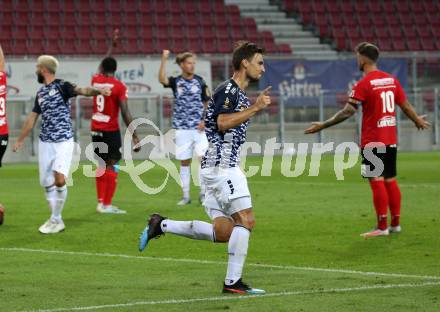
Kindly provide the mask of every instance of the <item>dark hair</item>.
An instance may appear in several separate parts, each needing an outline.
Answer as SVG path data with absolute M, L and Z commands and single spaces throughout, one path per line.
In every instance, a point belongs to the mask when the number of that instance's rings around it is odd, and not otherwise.
M 117 61 L 112 57 L 106 57 L 102 60 L 101 65 L 101 66 L 103 73 L 115 73 L 117 69 Z
M 362 42 L 356 46 L 355 51 L 361 55 L 362 55 L 368 58 L 374 62 L 376 62 L 378 60 L 379 56 L 379 48 L 375 45 L 371 43 L 367 42 Z
M 178 54 L 176 57 L 176 63 L 179 65 L 184 62 L 188 58 L 196 56 L 191 52 L 185 52 Z
M 232 59 L 232 63 L 234 70 L 239 70 L 240 68 L 241 62 L 245 59 L 249 61 L 251 61 L 251 60 L 255 54 L 263 54 L 264 50 L 256 45 L 257 44 L 246 41 L 240 41 L 235 44 L 235 46 L 233 52 Z

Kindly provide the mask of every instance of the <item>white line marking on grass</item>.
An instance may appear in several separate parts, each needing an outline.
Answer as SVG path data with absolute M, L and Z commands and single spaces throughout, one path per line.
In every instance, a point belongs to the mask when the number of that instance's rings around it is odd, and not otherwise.
M 297 181 L 293 180 L 291 181 L 281 180 L 277 180 L 276 183 L 295 185 L 318 186 L 333 186 L 356 185 L 365 185 L 365 182 L 361 181 L 357 182 L 340 181 L 328 182 L 317 182 Z M 405 183 L 399 182 L 399 187 L 425 187 L 440 188 L 440 183 L 433 182 L 421 183 Z M 267 184 L 267 181 L 262 181 L 249 179 L 248 182 L 250 184 Z
M 339 293 L 385 289 L 412 288 L 435 286 L 440 286 L 440 282 L 425 282 L 427 283 L 413 284 L 399 284 L 379 285 L 363 286 L 348 288 L 337 288 L 312 290 L 296 291 L 290 291 L 271 293 L 260 295 L 231 296 L 229 295 L 212 297 L 185 299 L 175 299 L 151 301 L 140 301 L 125 303 L 88 306 L 78 307 L 46 309 L 21 311 L 19 312 L 53 312 L 76 311 L 96 310 L 100 309 L 123 308 L 137 306 L 157 305 L 176 304 L 183 304 L 205 302 L 244 300 L 259 298 L 281 297 L 288 296 L 295 296 L 332 293 Z
M 0 251 L 37 253 L 50 254 L 73 255 L 97 257 L 109 257 L 129 259 L 148 260 L 175 262 L 201 264 L 209 264 L 224 265 L 228 262 L 219 261 L 178 258 L 160 257 L 138 256 L 119 254 L 103 253 L 81 252 L 73 251 L 51 250 L 38 249 L 18 248 L 0 248 Z M 440 276 L 419 275 L 395 273 L 373 272 L 339 269 L 323 268 L 307 267 L 284 265 L 277 265 L 254 263 L 246 263 L 246 266 L 273 269 L 291 270 L 310 271 L 332 273 L 338 273 L 359 275 L 368 276 L 378 276 L 402 278 L 430 279 L 435 280 L 440 280 Z

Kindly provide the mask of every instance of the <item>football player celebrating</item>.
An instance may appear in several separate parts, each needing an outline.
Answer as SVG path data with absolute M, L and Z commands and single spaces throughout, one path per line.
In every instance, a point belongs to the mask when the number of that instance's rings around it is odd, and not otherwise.
M 182 74 L 176 77 L 167 77 L 165 67 L 170 51 L 164 50 L 162 54 L 161 63 L 159 73 L 159 81 L 167 88 L 171 88 L 175 98 L 172 126 L 176 131 L 176 159 L 181 160 L 180 175 L 183 193 L 183 197 L 176 205 L 185 205 L 190 203 L 190 165 L 194 150 L 199 158 L 203 156 L 208 146 L 207 139 L 204 130 L 204 111 L 209 99 L 209 92 L 206 84 L 202 77 L 194 74 L 195 66 L 195 55 L 189 52 L 187 52 L 177 55 L 176 62 L 181 68 Z M 200 181 L 200 194 L 199 199 L 202 204 L 205 193 L 205 188 L 202 181 Z
M 100 213 L 123 214 L 127 212 L 112 205 L 112 200 L 117 186 L 118 164 L 122 157 L 120 149 L 122 145 L 118 119 L 120 111 L 125 124 L 128 128 L 132 121 L 132 117 L 127 104 L 127 89 L 124 83 L 115 78 L 115 73 L 117 69 L 117 61 L 111 55 L 113 48 L 117 46 L 119 31 L 115 30 L 112 40 L 112 43 L 106 55 L 100 64 L 98 73 L 92 77 L 92 86 L 99 89 L 107 89 L 111 90 L 111 95 L 107 96 L 101 94 L 93 97 L 93 114 L 91 124 L 91 131 L 92 141 L 95 145 L 95 154 L 106 163 L 96 170 L 96 184 L 98 205 L 96 210 Z M 139 141 L 136 132 L 132 131 L 133 144 L 136 146 Z M 105 144 L 107 148 L 104 150 L 100 144 Z M 138 152 L 141 148 L 135 147 L 134 151 Z
M 263 50 L 254 44 L 247 42 L 240 42 L 234 50 L 232 60 L 234 71 L 233 77 L 220 85 L 209 102 L 205 119 L 206 132 L 209 143 L 209 147 L 202 159 L 201 169 L 201 176 L 207 187 L 206 198 L 204 202 L 205 209 L 208 215 L 212 220 L 212 224 L 201 221 L 176 221 L 167 219 L 157 214 L 151 215 L 147 226 L 141 236 L 139 248 L 142 251 L 151 239 L 166 233 L 171 233 L 192 239 L 205 240 L 216 242 L 228 242 L 228 263 L 226 276 L 222 288 L 224 293 L 247 294 L 263 294 L 264 290 L 252 288 L 242 281 L 242 272 L 247 252 L 250 235 L 255 223 L 251 199 L 246 177 L 239 167 L 241 145 L 245 143 L 246 133 L 250 118 L 270 104 L 269 87 L 260 94 L 255 103 L 251 105 L 245 91 L 251 81 L 258 81 L 264 72 Z
M 364 77 L 353 87 L 346 106 L 329 119 L 323 122 L 314 122 L 305 132 L 306 134 L 315 133 L 344 121 L 355 113 L 361 105 L 363 115 L 361 141 L 362 165 L 362 175 L 368 178 L 373 195 L 373 202 L 375 207 L 377 219 L 377 227 L 373 230 L 360 235 L 364 237 L 382 236 L 401 231 L 400 223 L 401 193 L 396 178 L 397 139 L 396 128 L 396 113 L 395 108 L 397 104 L 402 110 L 414 123 L 417 128 L 422 130 L 427 128 L 431 125 L 425 120 L 425 116 L 418 116 L 409 102 L 402 87 L 397 79 L 391 75 L 378 69 L 376 63 L 379 57 L 379 47 L 367 42 L 358 45 L 355 50 L 359 69 L 364 73 Z M 371 161 L 377 156 L 383 166 L 383 170 L 375 170 L 377 165 Z M 388 229 L 387 219 L 388 207 L 391 213 L 391 225 Z
M 24 145 L 24 141 L 33 128 L 40 114 L 42 118 L 39 140 L 39 162 L 40 184 L 46 189 L 46 198 L 52 215 L 39 229 L 40 233 L 47 234 L 57 233 L 65 229 L 65 225 L 62 219 L 62 212 L 67 196 L 66 177 L 68 176 L 72 159 L 74 146 L 70 98 L 80 95 L 89 96 L 101 95 L 106 96 L 111 95 L 109 90 L 88 87 L 80 88 L 73 84 L 55 77 L 59 63 L 53 56 L 43 55 L 37 58 L 37 69 L 36 73 L 39 83 L 44 84 L 37 93 L 33 109 L 25 121 L 21 134 L 13 148 L 14 153 Z

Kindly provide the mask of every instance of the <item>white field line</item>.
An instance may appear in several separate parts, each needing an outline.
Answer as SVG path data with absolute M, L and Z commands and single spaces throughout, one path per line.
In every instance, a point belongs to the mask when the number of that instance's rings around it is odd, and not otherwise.
M 347 182 L 342 180 L 340 181 L 336 180 L 332 182 L 314 182 L 298 181 L 292 180 L 288 181 L 284 180 L 289 178 L 284 178 L 280 181 L 273 181 L 273 183 L 289 184 L 293 185 L 297 184 L 300 185 L 323 186 L 333 186 L 356 185 L 364 185 L 363 181 L 357 182 Z M 412 187 L 410 188 L 419 187 L 425 187 L 440 188 L 440 183 L 416 183 L 418 184 L 412 183 L 401 183 L 400 184 L 398 180 L 399 187 Z M 267 184 L 267 181 L 257 181 L 259 180 L 254 181 L 248 178 L 248 184 Z
M 348 288 L 337 288 L 299 291 L 289 291 L 270 293 L 263 295 L 229 296 L 221 296 L 200 298 L 184 299 L 174 299 L 151 301 L 140 301 L 125 303 L 88 306 L 82 306 L 67 308 L 44 309 L 20 311 L 21 312 L 53 312 L 76 311 L 81 311 L 116 308 L 124 308 L 136 306 L 148 306 L 172 304 L 184 304 L 204 302 L 229 301 L 242 300 L 246 300 L 258 298 L 266 298 L 291 296 L 312 295 L 316 294 L 339 293 L 355 292 L 382 289 L 414 288 L 436 286 L 440 286 L 440 282 L 424 282 L 426 283 L 412 284 L 399 284 L 379 285 L 363 286 Z
M 51 250 L 38 249 L 18 248 L 0 248 L 0 251 L 11 252 L 23 252 L 49 254 L 56 254 L 78 256 L 105 257 L 109 257 L 127 259 L 133 259 L 153 261 L 161 261 L 181 263 L 206 264 L 225 265 L 228 263 L 224 261 L 219 261 L 192 259 L 179 258 L 161 257 L 137 256 L 119 254 L 103 253 L 81 252 L 73 251 Z M 318 272 L 350 274 L 366 276 L 379 276 L 401 278 L 427 279 L 436 280 L 440 280 L 440 276 L 419 275 L 395 273 L 373 272 L 360 271 L 343 269 L 321 268 L 284 265 L 277 265 L 254 263 L 247 263 L 244 265 L 251 267 L 287 270 L 310 271 Z

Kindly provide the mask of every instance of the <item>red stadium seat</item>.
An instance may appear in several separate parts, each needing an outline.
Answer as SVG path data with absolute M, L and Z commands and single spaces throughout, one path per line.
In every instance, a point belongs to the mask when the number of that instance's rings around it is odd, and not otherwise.
M 14 39 L 13 50 L 15 55 L 16 54 L 27 54 L 28 52 L 27 45 L 25 40 L 20 40 Z
M 392 48 L 392 44 L 390 40 L 379 40 L 377 44 L 378 44 L 379 49 L 382 51 L 392 51 L 393 47 Z
M 44 45 L 43 46 L 43 41 L 42 39 L 36 40 L 28 40 L 27 43 L 27 49 L 29 54 L 34 55 L 48 54 Z
M 421 26 L 423 25 L 418 25 L 416 29 L 417 32 L 419 36 L 422 40 L 428 39 L 428 40 L 432 37 L 432 33 L 430 27 L 427 25 Z
M 282 43 L 283 44 L 279 44 L 278 47 L 279 52 L 283 54 L 291 54 L 292 52 L 290 45 Z
M 154 52 L 160 53 L 158 52 L 160 51 L 155 51 L 154 48 L 153 42 L 150 40 L 140 40 L 138 43 L 138 48 L 140 52 L 140 53 L 151 54 Z
M 404 41 L 402 40 L 397 40 L 393 41 L 393 49 L 397 51 L 406 51 L 407 49 Z
M 416 38 L 408 40 L 407 39 L 407 44 L 408 48 L 410 51 L 414 51 L 421 50 L 421 47 L 418 39 Z
M 187 50 L 186 40 L 181 38 L 182 39 L 174 39 L 173 42 L 172 50 L 174 53 L 178 53 L 183 52 Z
M 423 4 L 418 1 L 410 1 L 410 8 L 412 13 L 415 14 L 423 14 L 425 12 L 425 8 L 424 8 Z
M 433 51 L 437 50 L 437 47 L 434 41 L 431 37 L 430 39 L 421 40 L 421 44 L 422 50 L 427 51 Z
M 28 38 L 27 29 L 26 27 L 22 26 L 15 26 L 12 30 L 11 37 L 16 40 L 25 40 Z

